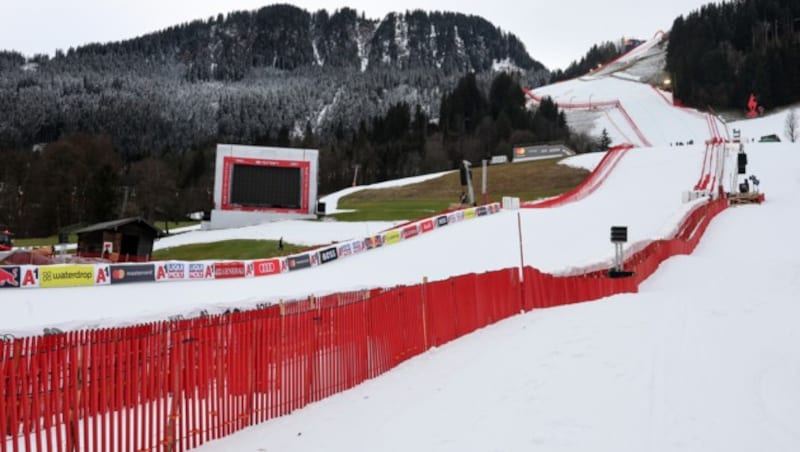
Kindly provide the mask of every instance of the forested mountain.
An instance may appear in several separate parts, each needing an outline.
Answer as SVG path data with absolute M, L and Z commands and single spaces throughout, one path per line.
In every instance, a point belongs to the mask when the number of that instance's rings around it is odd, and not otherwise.
M 539 86 L 548 74 L 545 68 L 529 56 L 518 39 L 478 17 L 451 13 L 406 12 L 389 14 L 381 20 L 368 20 L 351 9 L 313 13 L 288 5 L 272 5 L 253 12 L 237 12 L 185 24 L 123 42 L 89 45 L 58 53 L 51 59 L 41 55 L 27 62 L 15 52 L 0 53 L 0 137 L 0 149 L 26 147 L 76 133 L 107 135 L 124 160 L 181 152 L 214 141 L 257 143 L 278 135 L 283 128 L 296 138 L 309 128 L 320 136 L 330 136 L 338 125 L 355 129 L 360 122 L 386 112 L 390 105 L 402 102 L 420 106 L 430 117 L 436 117 L 441 96 L 453 88 L 460 75 L 475 71 L 487 84 L 494 64 L 519 67 L 526 85 Z
M 548 79 L 550 73 L 526 53 L 520 41 L 480 18 L 461 14 L 410 12 L 390 14 L 380 21 L 367 19 L 350 9 L 313 13 L 279 4 L 251 12 L 239 12 L 182 25 L 128 41 L 87 46 L 27 59 L 15 52 L 0 52 L 0 224 L 10 225 L 21 236 L 49 235 L 65 227 L 139 214 L 149 219 L 182 219 L 187 212 L 211 209 L 214 145 L 220 143 L 307 147 L 320 149 L 320 192 L 325 193 L 350 185 L 357 165 L 360 184 L 452 168 L 463 159 L 475 161 L 498 154 L 510 154 L 512 144 L 570 139 L 565 117 L 552 102 L 544 102 L 536 112 L 527 111 L 521 86 L 538 86 Z M 580 139 L 579 150 L 593 148 L 590 139 Z
M 622 54 L 621 46 L 609 41 L 602 43 L 593 45 L 581 59 L 573 62 L 564 70 L 557 70 L 553 71 L 550 82 L 554 83 L 559 81 L 571 79 L 585 74 L 600 65 L 608 63 Z
M 675 96 L 686 104 L 702 108 L 709 107 L 744 109 L 750 93 L 754 93 L 759 103 L 766 108 L 790 104 L 800 100 L 800 3 L 796 0 L 738 0 L 730 2 L 709 4 L 685 17 L 681 16 L 674 21 L 669 40 L 667 66 L 672 75 Z

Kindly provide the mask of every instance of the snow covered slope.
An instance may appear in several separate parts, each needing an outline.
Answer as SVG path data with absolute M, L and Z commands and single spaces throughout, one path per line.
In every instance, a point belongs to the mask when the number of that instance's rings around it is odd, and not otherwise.
M 749 159 L 754 171 L 761 175 L 768 199 L 764 205 L 731 208 L 713 222 L 693 255 L 673 258 L 642 286 L 640 294 L 616 296 L 595 302 L 537 311 L 509 319 L 413 359 L 374 380 L 293 413 L 201 447 L 200 451 L 387 451 L 432 450 L 448 452 L 499 450 L 592 451 L 794 451 L 800 449 L 800 387 L 796 383 L 800 377 L 800 330 L 795 327 L 800 311 L 796 293 L 800 293 L 800 183 L 800 152 L 789 144 L 752 145 Z
M 529 93 L 535 100 L 549 95 L 566 113 L 568 122 L 573 129 L 598 137 L 605 128 L 614 144 L 629 143 L 639 146 L 673 146 L 690 143 L 700 144 L 711 138 L 728 137 L 728 132 L 721 120 L 692 109 L 673 107 L 670 93 L 662 92 L 645 82 L 654 81 L 662 76 L 666 50 L 663 34 L 656 34 L 654 38 L 625 55 L 595 72 L 578 78 L 538 88 Z
M 697 145 L 679 148 L 635 149 L 627 152 L 603 184 L 590 196 L 580 202 L 553 209 L 524 209 L 520 212 L 510 211 L 448 226 L 398 244 L 302 271 L 251 279 L 192 282 L 144 283 L 133 286 L 117 285 L 83 288 L 60 288 L 4 291 L 0 311 L 0 331 L 19 334 L 40 332 L 43 327 L 56 327 L 64 329 L 131 324 L 178 314 L 195 315 L 204 308 L 213 313 L 231 307 L 251 307 L 257 304 L 351 289 L 394 286 L 419 282 L 425 277 L 435 281 L 460 274 L 520 266 L 520 242 L 518 220 L 522 226 L 523 263 L 551 273 L 568 273 L 579 267 L 608 262 L 613 256 L 613 249 L 608 242 L 609 226 L 628 224 L 630 246 L 663 237 L 671 231 L 691 205 L 681 203 L 681 193 L 691 188 L 699 175 L 704 150 Z M 246 230 L 268 237 L 283 236 L 299 243 L 319 243 L 334 236 L 322 236 L 325 227 L 344 228 L 358 238 L 377 232 L 374 225 L 344 225 L 286 221 Z M 172 243 L 181 243 L 193 238 L 206 240 L 198 231 L 177 236 Z

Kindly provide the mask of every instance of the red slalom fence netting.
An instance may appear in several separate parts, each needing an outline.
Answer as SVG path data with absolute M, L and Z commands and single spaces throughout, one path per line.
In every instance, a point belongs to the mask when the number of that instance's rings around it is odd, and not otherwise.
M 447 280 L 389 289 L 367 290 L 330 295 L 243 312 L 120 328 L 74 332 L 0 342 L 0 451 L 177 451 L 190 449 L 250 426 L 286 414 L 386 372 L 406 360 L 490 324 L 525 311 L 580 302 L 638 290 L 638 286 L 668 257 L 692 252 L 712 218 L 726 207 L 726 200 L 717 200 L 693 210 L 684 220 L 674 239 L 653 242 L 627 259 L 625 268 L 637 272 L 632 278 L 609 279 L 603 270 L 576 276 L 552 276 L 526 266 L 521 281 L 519 268 L 458 276 Z

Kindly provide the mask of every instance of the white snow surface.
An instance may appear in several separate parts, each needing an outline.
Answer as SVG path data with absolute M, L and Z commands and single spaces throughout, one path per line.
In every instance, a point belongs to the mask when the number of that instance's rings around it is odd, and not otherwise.
M 412 359 L 380 377 L 288 415 L 203 446 L 200 451 L 406 451 L 410 450 L 463 451 L 710 451 L 800 451 L 800 360 L 797 295 L 800 291 L 800 194 L 800 148 L 784 144 L 750 145 L 749 163 L 762 178 L 768 201 L 764 205 L 730 208 L 715 219 L 693 255 L 670 258 L 641 288 L 640 293 L 615 296 L 593 302 L 530 312 L 501 322 Z M 583 221 L 583 229 L 608 229 L 593 221 Z M 639 155 L 659 155 L 642 149 Z
M 762 205 L 731 208 L 714 219 L 694 254 L 668 259 L 637 293 L 611 297 L 592 302 L 535 311 L 510 318 L 410 360 L 382 376 L 293 413 L 203 446 L 205 451 L 409 451 L 643 451 L 800 451 L 800 329 L 796 326 L 800 313 L 800 233 L 800 147 L 794 143 L 747 144 L 749 174 L 758 174 L 767 201 Z M 567 273 L 575 268 L 606 261 L 614 254 L 608 238 L 609 225 L 629 225 L 629 247 L 668 235 L 691 205 L 681 203 L 681 192 L 694 186 L 702 167 L 703 145 L 670 147 L 668 141 L 695 136 L 700 143 L 709 136 L 703 116 L 671 107 L 653 89 L 634 82 L 605 78 L 592 81 L 567 82 L 541 89 L 564 98 L 574 95 L 619 98 L 655 147 L 629 150 L 599 189 L 583 200 L 557 208 L 512 210 L 440 228 L 412 239 L 307 270 L 260 278 L 55 289 L 4 289 L 0 306 L 0 332 L 36 334 L 45 326 L 75 328 L 132 324 L 173 314 L 249 306 L 261 302 L 350 289 L 444 279 L 454 275 L 518 266 L 522 247 L 524 263 L 548 272 Z M 736 123 L 746 138 L 766 129 L 782 131 L 781 115 Z M 323 234 L 288 221 L 283 231 L 260 229 L 259 234 L 304 235 Z M 600 155 L 574 157 L 570 164 L 594 167 Z M 516 222 L 522 225 L 521 244 Z

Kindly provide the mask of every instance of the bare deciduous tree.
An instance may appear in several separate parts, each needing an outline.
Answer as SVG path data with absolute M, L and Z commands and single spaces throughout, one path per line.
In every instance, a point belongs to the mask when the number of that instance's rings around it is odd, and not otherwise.
M 788 114 L 785 121 L 785 136 L 788 140 L 792 142 L 796 142 L 800 133 L 800 128 L 798 125 L 798 119 L 797 114 L 795 109 L 791 109 Z

